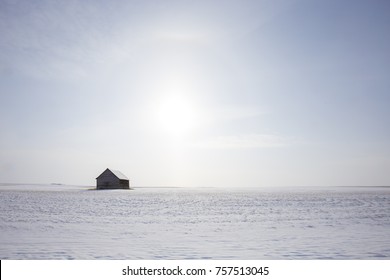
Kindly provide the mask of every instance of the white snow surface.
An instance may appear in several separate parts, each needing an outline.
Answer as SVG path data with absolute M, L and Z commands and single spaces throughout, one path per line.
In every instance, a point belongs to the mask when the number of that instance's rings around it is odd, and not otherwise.
M 262 188 L 257 189 L 241 188 L 232 189 L 214 188 L 136 188 L 132 190 L 93 190 L 89 187 L 54 185 L 11 185 L 1 184 L 0 189 L 0 259 L 390 259 L 390 188 L 382 187 L 294 188 Z

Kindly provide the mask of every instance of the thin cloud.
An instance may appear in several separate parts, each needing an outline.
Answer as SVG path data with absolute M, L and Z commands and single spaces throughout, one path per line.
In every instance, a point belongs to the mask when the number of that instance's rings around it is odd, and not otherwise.
M 4 4 L 0 10 L 0 31 L 2 35 L 0 39 L 0 61 L 4 69 L 15 73 L 40 79 L 48 79 L 71 80 L 85 77 L 99 65 L 120 60 L 115 47 L 118 40 L 116 32 L 108 28 L 112 20 L 104 18 L 102 8 L 75 2 L 64 2 L 50 3 L 42 0 L 35 5 L 30 3 L 12 3 Z
M 162 4 L 158 2 L 136 4 L 132 2 L 112 1 L 108 4 L 98 2 L 93 4 L 83 1 L 41 1 L 1 1 L 0 6 L 0 66 L 7 71 L 39 79 L 56 80 L 75 80 L 93 75 L 97 69 L 108 69 L 115 66 L 132 57 L 139 57 L 146 53 L 144 45 L 156 45 L 156 39 L 162 39 L 170 41 L 174 44 L 182 42 L 193 44 L 197 42 L 210 44 L 224 32 L 228 39 L 237 29 L 243 32 L 251 29 L 253 25 L 257 26 L 258 12 L 264 10 L 265 3 L 254 3 L 248 0 L 248 5 L 231 3 L 233 9 L 227 9 L 221 14 L 220 3 L 205 3 L 200 6 L 197 2 L 190 6 L 182 4 L 175 1 Z M 250 23 L 242 22 L 242 17 L 254 19 Z M 249 7 L 251 2 L 255 9 Z
M 244 134 L 242 135 L 220 136 L 216 137 L 203 141 L 193 143 L 193 147 L 209 149 L 243 149 L 264 148 L 285 147 L 291 145 L 291 141 L 286 138 L 280 136 L 268 134 Z

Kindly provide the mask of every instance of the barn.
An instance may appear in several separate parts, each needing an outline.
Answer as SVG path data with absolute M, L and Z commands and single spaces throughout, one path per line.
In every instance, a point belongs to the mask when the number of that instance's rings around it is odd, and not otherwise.
M 130 189 L 129 179 L 122 173 L 120 171 L 112 170 L 108 168 L 105 171 L 96 178 L 97 182 L 97 186 L 96 188 L 97 190 L 102 189 Z

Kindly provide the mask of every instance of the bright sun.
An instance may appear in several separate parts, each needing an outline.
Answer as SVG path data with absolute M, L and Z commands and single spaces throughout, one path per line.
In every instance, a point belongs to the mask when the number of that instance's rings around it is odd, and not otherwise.
M 181 135 L 189 132 L 195 127 L 197 118 L 195 113 L 193 103 L 192 105 L 190 101 L 179 96 L 173 96 L 167 98 L 163 100 L 158 104 L 156 117 L 160 128 L 165 132 L 177 135 Z

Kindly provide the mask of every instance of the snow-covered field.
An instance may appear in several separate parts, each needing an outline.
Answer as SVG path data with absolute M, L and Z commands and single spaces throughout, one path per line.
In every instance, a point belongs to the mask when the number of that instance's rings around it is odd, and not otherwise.
M 55 185 L 4 185 L 0 186 L 0 259 L 282 259 L 390 259 L 390 188 L 360 188 L 356 187 L 324 188 L 236 189 L 200 188 L 137 188 L 133 190 L 112 190 L 102 191 L 90 190 L 86 187 Z

